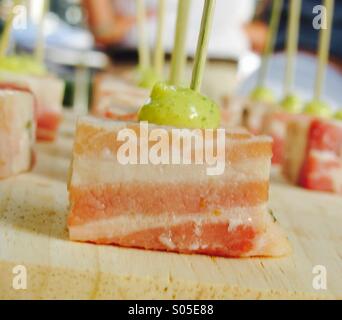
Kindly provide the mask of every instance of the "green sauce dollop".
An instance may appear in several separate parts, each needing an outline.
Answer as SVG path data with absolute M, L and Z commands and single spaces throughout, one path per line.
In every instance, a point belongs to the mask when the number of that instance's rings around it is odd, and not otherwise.
M 334 116 L 334 118 L 338 120 L 342 120 L 342 110 L 341 110 L 337 112 L 336 112 Z
M 269 103 L 271 104 L 276 102 L 276 99 L 273 93 L 270 89 L 263 87 L 256 87 L 252 92 L 250 96 L 251 100 L 255 102 Z
M 315 100 L 306 105 L 306 106 L 304 110 L 304 114 L 313 115 L 311 116 L 316 116 L 324 118 L 328 118 L 332 117 L 333 113 L 331 109 L 327 103 L 320 101 Z
M 36 60 L 29 56 L 23 56 L 9 56 L 0 58 L 0 70 L 2 70 L 14 73 L 23 74 L 37 75 L 38 76 L 44 75 L 48 72 L 47 71 L 44 65 L 37 62 Z
M 177 87 L 165 84 L 166 83 L 157 83 L 152 90 L 150 102 L 142 107 L 139 113 L 139 120 L 161 125 L 173 126 L 179 128 L 188 128 L 213 129 L 220 127 L 220 113 L 219 108 L 213 101 L 197 92 L 187 88 Z
M 293 113 L 294 114 L 302 112 L 303 106 L 301 99 L 297 96 L 293 95 L 288 95 L 282 100 L 280 105 L 282 108 L 284 110 L 289 113 Z

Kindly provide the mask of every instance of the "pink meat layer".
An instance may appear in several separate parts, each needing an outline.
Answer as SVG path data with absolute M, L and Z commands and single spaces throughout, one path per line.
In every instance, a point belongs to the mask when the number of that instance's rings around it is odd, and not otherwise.
M 270 256 L 281 256 L 289 254 L 291 249 L 285 235 L 271 217 L 255 210 L 253 216 L 259 215 L 259 219 L 265 221 L 262 226 L 255 221 L 237 223 L 233 216 L 229 218 L 215 219 L 211 214 L 197 219 L 188 217 L 183 221 L 168 221 L 167 216 L 162 215 L 166 221 L 161 225 L 157 225 L 153 222 L 147 222 L 136 228 L 126 227 L 136 224 L 135 217 L 125 217 L 127 221 L 123 224 L 120 218 L 93 221 L 86 225 L 69 227 L 71 239 L 77 241 L 85 241 L 100 244 L 114 244 L 119 246 L 163 251 L 186 253 L 194 253 L 218 256 L 231 257 Z
M 40 141 L 53 141 L 56 139 L 59 126 L 61 122 L 62 118 L 62 117 L 61 113 L 55 112 L 46 112 L 42 111 L 38 116 L 37 123 L 37 139 Z
M 200 234 L 196 235 L 196 231 L 197 225 L 193 222 L 189 222 L 184 224 L 173 226 L 169 228 L 165 227 L 155 228 L 148 229 L 132 233 L 119 237 L 97 239 L 91 242 L 102 244 L 117 244 L 126 247 L 143 248 L 145 249 L 186 253 L 196 253 L 217 256 L 240 256 L 252 250 L 255 238 L 257 237 L 256 231 L 250 226 L 241 226 L 232 232 L 228 232 L 229 227 L 228 223 L 209 223 L 202 225 Z
M 128 214 L 132 212 L 139 212 L 149 215 L 157 215 L 163 212 L 171 212 L 175 214 L 182 214 L 212 212 L 226 208 L 254 206 L 267 203 L 268 199 L 268 181 L 217 185 L 208 183 L 196 184 L 196 182 L 179 184 L 137 183 L 104 185 L 94 185 L 90 184 L 83 187 L 71 186 L 69 190 L 72 207 L 69 219 L 69 225 L 82 224 L 97 219 L 106 218 L 123 214 Z

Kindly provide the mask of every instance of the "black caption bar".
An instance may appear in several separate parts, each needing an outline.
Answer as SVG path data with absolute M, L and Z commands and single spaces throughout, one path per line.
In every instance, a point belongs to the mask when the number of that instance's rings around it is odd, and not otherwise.
M 266 316 L 272 314 L 271 305 L 284 316 L 293 317 L 294 311 L 298 314 L 303 304 L 306 317 L 311 312 L 317 315 L 328 309 L 332 311 L 333 304 L 327 301 L 321 302 L 291 301 L 46 301 L 42 302 L 38 301 L 0 301 L 0 311 L 4 313 L 6 308 L 17 316 L 23 316 L 23 319 L 28 319 L 31 309 L 35 311 L 31 313 L 36 317 L 42 315 L 44 319 L 51 315 L 62 320 L 70 318 L 71 315 L 75 315 L 79 319 L 84 315 L 95 319 L 99 319 L 105 316 L 108 320 L 125 319 L 191 319 L 195 320 L 200 319 L 227 319 L 232 318 L 234 314 L 241 317 L 261 315 Z

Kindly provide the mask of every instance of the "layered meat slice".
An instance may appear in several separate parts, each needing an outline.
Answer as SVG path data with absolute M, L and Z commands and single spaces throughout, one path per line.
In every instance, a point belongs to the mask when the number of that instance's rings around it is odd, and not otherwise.
M 62 106 L 65 86 L 63 81 L 50 75 L 44 76 L 24 75 L 6 72 L 1 72 L 0 83 L 4 83 L 10 82 L 19 86 L 24 86 L 29 88 L 35 96 L 37 109 L 37 139 L 44 141 L 53 141 L 56 137 L 58 128 L 62 118 Z
M 243 122 L 244 110 L 245 110 L 246 102 L 247 99 L 238 97 L 234 97 L 224 96 L 221 100 L 220 108 L 221 114 L 221 125 L 224 127 L 229 127 L 242 126 Z
M 204 131 L 198 130 L 194 133 L 184 128 L 180 133 L 171 128 L 158 127 L 149 125 L 147 133 L 140 127 L 144 124 L 103 121 L 87 117 L 78 121 L 75 141 L 69 188 L 71 210 L 68 222 L 70 234 L 72 240 L 139 248 L 187 253 L 196 253 L 232 257 L 265 256 L 281 256 L 289 253 L 289 243 L 268 210 L 269 179 L 272 151 L 271 140 L 266 137 L 256 137 L 241 129 L 225 131 L 223 150 L 216 148 L 216 153 L 221 152 L 221 164 L 225 169 L 218 175 L 208 175 L 208 168 L 213 168 L 214 162 L 201 162 L 195 157 L 208 151 L 203 146 L 216 145 L 219 135 L 216 131 L 211 137 L 203 136 Z M 123 132 L 137 142 L 137 152 L 131 151 L 138 161 L 135 165 L 122 160 L 122 150 L 127 142 L 120 142 Z M 198 136 L 203 138 L 203 144 L 192 143 L 192 152 L 188 153 L 181 149 L 188 133 L 194 134 L 194 142 Z M 156 150 L 157 145 L 168 150 L 161 163 L 156 163 L 152 155 Z M 179 154 L 184 155 L 184 151 L 186 155 L 183 161 L 175 161 Z M 160 140 L 156 139 L 163 131 L 167 137 Z M 149 143 L 145 142 L 145 137 L 151 137 Z
M 243 126 L 255 134 L 265 134 L 271 136 L 273 140 L 273 153 L 272 164 L 279 165 L 283 162 L 287 125 L 291 120 L 301 116 L 296 114 L 291 114 L 283 111 L 275 105 L 267 103 L 253 102 L 246 99 L 245 100 L 236 98 L 230 99 L 225 98 L 222 102 L 221 115 L 223 126 Z
M 3 87 L 0 91 L 0 179 L 6 178 L 30 170 L 33 158 L 33 146 L 35 138 L 35 125 L 34 102 L 34 98 L 32 94 L 23 88 L 16 90 Z
M 284 173 L 292 182 L 310 190 L 324 191 L 342 194 L 342 122 L 333 120 L 319 119 L 310 118 L 305 120 L 297 120 L 289 124 L 286 152 L 286 158 L 284 164 Z
M 126 79 L 122 79 L 108 74 L 100 74 L 95 77 L 93 98 L 94 100 L 92 109 L 94 115 L 115 120 L 128 121 L 132 121 L 137 120 L 137 115 L 139 110 L 139 106 L 144 105 L 149 98 L 150 92 L 133 84 L 133 82 Z
M 276 165 L 280 165 L 283 163 L 285 155 L 285 147 L 287 134 L 287 130 L 288 124 L 298 119 L 299 122 L 305 121 L 306 116 L 301 114 L 293 114 L 282 111 L 273 111 L 275 112 L 270 112 L 265 115 L 264 123 L 262 131 L 265 134 L 269 135 L 273 140 L 273 153 L 272 164 Z
M 307 151 L 308 133 L 312 119 L 309 117 L 305 118 L 298 118 L 293 120 L 288 123 L 284 151 L 283 161 L 282 166 L 282 170 L 286 178 L 293 184 L 299 184 L 299 179 L 306 156 Z
M 242 126 L 246 128 L 254 134 L 262 134 L 265 124 L 265 119 L 269 114 L 278 110 L 278 106 L 268 103 L 264 103 L 251 101 L 250 99 L 235 97 L 227 98 L 229 97 L 224 97 L 221 102 L 221 110 L 222 126 Z
M 264 130 L 265 126 L 266 117 L 270 114 L 278 111 L 278 106 L 274 104 L 258 102 L 247 100 L 245 106 L 243 113 L 243 125 L 254 134 L 262 134 Z

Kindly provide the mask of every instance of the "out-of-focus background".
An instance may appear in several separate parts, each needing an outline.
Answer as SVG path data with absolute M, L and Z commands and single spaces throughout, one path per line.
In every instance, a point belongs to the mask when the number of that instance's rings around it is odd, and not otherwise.
M 91 97 L 92 74 L 109 68 L 116 69 L 129 68 L 135 65 L 137 58 L 136 48 L 137 40 L 137 32 L 135 14 L 135 0 L 50 0 L 48 13 L 43 24 L 46 47 L 45 59 L 49 69 L 64 79 L 68 85 L 64 102 L 68 107 L 78 103 L 88 104 Z M 255 86 L 255 72 L 260 65 L 260 55 L 265 43 L 272 0 L 217 0 L 213 31 L 209 47 L 209 58 L 204 81 L 204 92 L 215 99 L 235 93 L 245 95 Z M 308 99 L 311 94 L 315 69 L 315 53 L 317 49 L 318 31 L 312 27 L 313 14 L 312 9 L 316 4 L 321 4 L 321 0 L 304 0 L 302 10 L 300 44 L 300 50 L 304 53 L 299 56 L 296 84 L 301 95 Z M 28 12 L 22 12 L 22 22 L 13 28 L 11 47 L 11 52 L 29 52 L 33 50 L 38 32 L 39 22 L 43 0 L 23 0 Z M 331 57 L 332 66 L 328 71 L 328 81 L 326 97 L 335 107 L 342 105 L 341 86 L 341 67 L 342 55 L 340 43 L 342 39 L 341 1 L 337 1 L 336 5 Z M 281 52 L 284 48 L 287 16 L 290 2 L 285 0 L 276 47 L 278 53 L 272 60 L 268 80 L 269 85 L 280 95 L 285 64 L 284 56 Z M 190 59 L 187 70 L 187 78 L 191 73 L 191 59 L 194 55 L 204 0 L 193 0 L 188 35 L 187 51 Z M 173 48 L 175 24 L 178 0 L 167 0 L 167 17 L 164 44 L 169 58 Z M 156 32 L 156 24 L 157 0 L 147 0 L 149 43 L 152 51 L 155 42 Z M 5 19 L 12 2 L 11 0 L 0 0 L 1 22 Z

